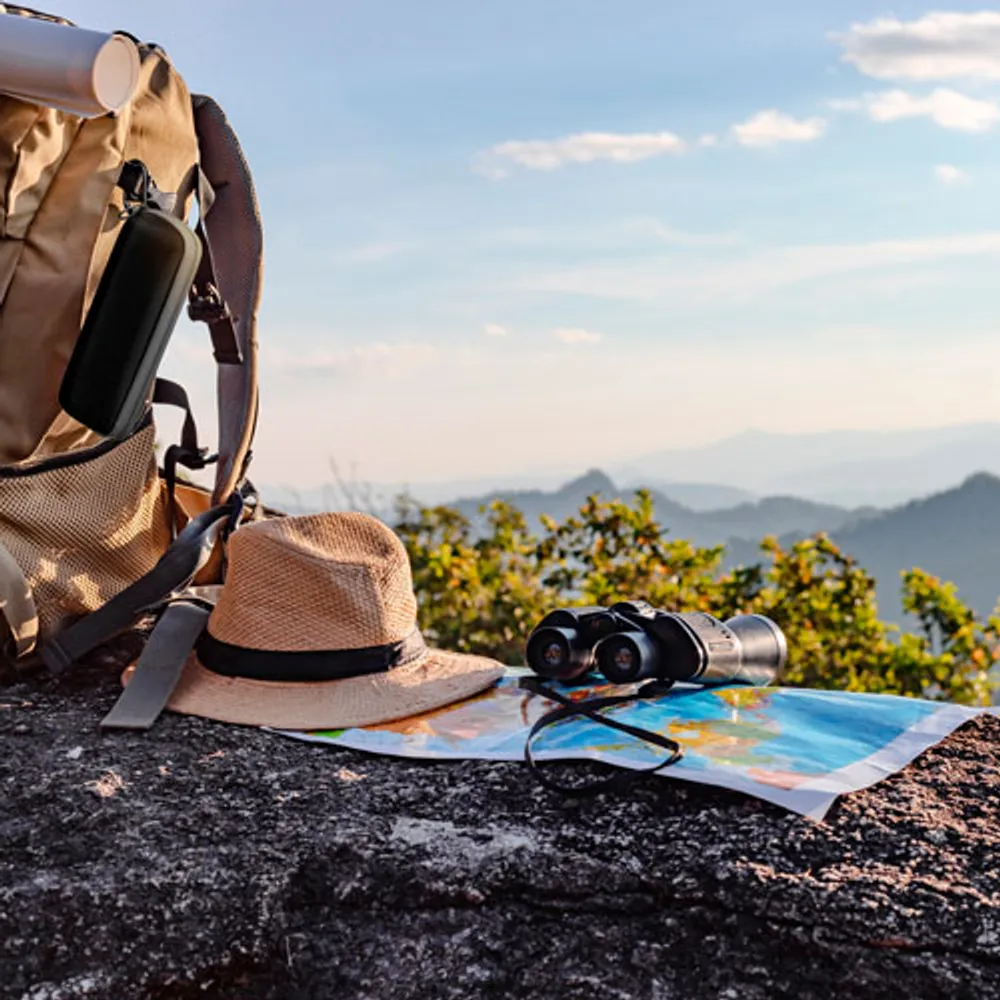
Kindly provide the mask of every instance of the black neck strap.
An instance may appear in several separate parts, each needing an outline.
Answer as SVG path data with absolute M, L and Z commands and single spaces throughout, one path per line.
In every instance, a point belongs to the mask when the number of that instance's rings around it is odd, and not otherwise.
M 661 733 L 624 723 L 602 714 L 601 710 L 620 706 L 665 694 L 673 685 L 672 681 L 650 681 L 629 694 L 577 700 L 570 699 L 542 683 L 540 678 L 532 676 L 520 679 L 521 688 L 556 702 L 561 706 L 546 713 L 535 722 L 526 739 L 524 751 L 525 761 L 540 783 L 552 790 L 571 795 L 587 795 L 620 787 L 636 779 L 659 771 L 676 763 L 684 754 L 679 743 Z M 583 717 L 593 722 L 606 726 L 650 744 L 665 752 L 665 758 L 647 768 L 618 770 L 607 777 L 580 784 L 564 783 L 553 779 L 539 767 L 533 752 L 533 741 L 540 731 L 556 723 L 576 717 Z
M 247 648 L 223 642 L 213 637 L 206 628 L 196 644 L 198 658 L 202 665 L 213 672 L 224 676 L 283 682 L 314 682 L 335 680 L 384 672 L 414 662 L 427 652 L 422 634 L 416 629 L 404 639 L 394 644 L 350 650 L 316 651 L 272 651 Z

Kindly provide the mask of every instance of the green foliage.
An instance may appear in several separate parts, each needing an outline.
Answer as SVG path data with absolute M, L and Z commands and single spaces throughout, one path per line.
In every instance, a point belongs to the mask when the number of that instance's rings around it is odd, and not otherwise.
M 955 596 L 955 588 L 916 568 L 902 575 L 904 608 L 921 622 L 919 633 L 903 633 L 878 619 L 874 580 L 823 533 L 784 548 L 773 537 L 762 540 L 760 563 L 723 572 L 724 547 L 703 548 L 671 537 L 655 519 L 650 493 L 638 490 L 633 504 L 590 497 L 578 513 L 561 523 L 544 516 L 537 535 L 516 508 L 498 500 L 482 511 L 486 523 L 477 525 L 450 507 L 421 507 L 405 497 L 398 502 L 396 530 L 409 552 L 419 606 L 420 626 L 431 640 L 449 649 L 489 655 L 509 664 L 521 663 L 526 634 L 547 611 L 566 605 L 608 604 L 622 599 L 641 599 L 666 610 L 703 610 L 721 617 L 757 612 L 773 618 L 787 634 L 790 657 L 780 681 L 784 685 L 889 693 L 977 704 L 988 704 L 991 692 L 988 671 L 1000 653 L 1000 615 L 983 622 Z

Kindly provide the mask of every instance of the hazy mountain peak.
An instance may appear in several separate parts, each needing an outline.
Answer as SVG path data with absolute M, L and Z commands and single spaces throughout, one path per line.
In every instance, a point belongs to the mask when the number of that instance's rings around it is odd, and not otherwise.
M 620 492 L 615 484 L 607 474 L 597 468 L 589 470 L 581 476 L 565 484 L 557 492 L 561 494 L 578 494 L 583 493 L 589 496 L 600 492 L 605 499 L 609 499 Z
M 964 490 L 980 490 L 984 489 L 994 491 L 1000 486 L 1000 478 L 989 472 L 980 471 L 971 474 L 963 481 L 959 489 Z

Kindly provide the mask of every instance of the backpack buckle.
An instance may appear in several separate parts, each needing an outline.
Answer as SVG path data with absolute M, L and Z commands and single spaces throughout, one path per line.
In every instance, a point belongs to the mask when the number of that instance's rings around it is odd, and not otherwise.
M 167 213 L 173 213 L 176 207 L 177 195 L 160 191 L 147 166 L 141 160 L 135 159 L 124 163 L 120 171 L 117 183 L 124 193 L 124 208 L 120 216 L 125 219 L 140 209 L 151 206 Z
M 188 307 L 188 314 L 190 319 L 195 322 L 205 322 L 209 324 L 232 318 L 228 305 L 223 299 L 217 287 L 210 282 L 201 287 L 195 286 L 190 297 Z
M 188 315 L 192 322 L 203 322 L 208 325 L 212 336 L 214 358 L 220 364 L 241 364 L 243 360 L 233 326 L 233 317 L 228 305 L 215 285 L 209 281 L 202 285 L 192 286 L 188 304 Z
M 148 203 L 152 180 L 148 169 L 142 161 L 133 159 L 124 163 L 119 174 L 118 185 L 123 191 L 125 204 L 144 205 Z

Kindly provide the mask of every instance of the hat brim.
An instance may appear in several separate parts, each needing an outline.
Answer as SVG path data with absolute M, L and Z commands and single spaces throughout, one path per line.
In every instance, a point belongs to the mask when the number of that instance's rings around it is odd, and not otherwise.
M 276 682 L 218 675 L 202 665 L 194 653 L 189 657 L 180 680 L 167 705 L 170 710 L 233 724 L 308 731 L 359 727 L 397 720 L 437 709 L 479 694 L 494 684 L 506 672 L 501 663 L 482 657 L 431 650 L 421 659 L 385 672 L 323 682 Z

